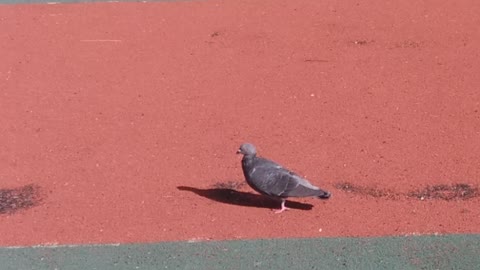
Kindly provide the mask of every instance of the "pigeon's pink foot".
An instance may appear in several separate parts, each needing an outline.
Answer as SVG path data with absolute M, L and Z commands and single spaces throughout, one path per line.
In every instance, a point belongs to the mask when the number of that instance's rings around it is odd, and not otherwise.
M 289 210 L 291 208 L 286 207 L 285 204 L 285 200 L 282 200 L 281 209 L 277 210 L 273 210 L 275 214 L 278 214 L 284 212 L 285 210 Z
M 275 214 L 278 214 L 284 212 L 285 210 L 289 210 L 290 208 L 285 207 L 283 208 L 282 208 L 278 210 L 273 210 Z

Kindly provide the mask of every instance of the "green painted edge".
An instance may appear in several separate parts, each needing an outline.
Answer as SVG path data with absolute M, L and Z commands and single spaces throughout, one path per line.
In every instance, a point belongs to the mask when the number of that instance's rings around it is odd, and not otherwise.
M 101 270 L 120 269 L 267 269 L 425 269 L 480 269 L 480 234 L 464 235 L 457 235 L 357 238 L 326 238 L 278 239 L 190 242 L 173 242 L 125 244 L 17 247 L 0 247 L 0 268 L 5 270 L 16 269 L 97 269 Z

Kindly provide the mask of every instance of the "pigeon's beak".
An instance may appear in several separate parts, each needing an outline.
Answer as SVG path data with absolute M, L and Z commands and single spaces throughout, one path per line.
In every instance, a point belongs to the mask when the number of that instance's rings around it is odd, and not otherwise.
M 238 149 L 236 152 L 236 154 L 241 154 L 242 153 L 241 149 Z

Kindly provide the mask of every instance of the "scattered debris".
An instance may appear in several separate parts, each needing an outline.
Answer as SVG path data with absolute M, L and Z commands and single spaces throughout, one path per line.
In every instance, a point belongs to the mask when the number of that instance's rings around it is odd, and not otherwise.
M 12 189 L 0 189 L 0 214 L 12 214 L 19 210 L 26 209 L 36 206 L 41 202 L 40 187 L 32 184 L 21 187 Z
M 445 185 L 438 185 L 428 186 L 422 189 L 407 193 L 407 197 L 416 198 L 421 200 L 436 199 L 444 200 L 448 201 L 453 200 L 465 200 L 480 196 L 479 195 L 479 189 L 468 184 L 460 183 L 459 184 Z
M 351 44 L 358 45 L 362 46 L 370 44 L 375 42 L 375 40 L 364 40 L 362 39 L 360 40 L 361 39 L 357 40 L 350 41 Z
M 238 190 L 242 188 L 245 184 L 245 182 L 229 181 L 225 182 L 218 182 L 213 185 L 212 186 L 212 187 L 220 189 L 227 189 Z
M 376 187 L 362 186 L 346 182 L 341 182 L 334 185 L 335 188 L 350 193 L 361 195 L 365 195 L 376 198 L 380 198 L 397 199 L 402 197 L 418 199 L 422 201 L 427 200 L 444 200 L 448 201 L 455 200 L 468 200 L 480 196 L 480 193 L 478 188 L 468 184 L 462 183 L 447 185 L 442 184 L 438 185 L 428 186 L 422 189 L 417 190 L 405 193 L 397 192 L 391 191 L 393 190 L 380 189 Z
M 379 189 L 375 187 L 370 187 L 357 185 L 347 182 L 341 182 L 334 185 L 335 188 L 342 190 L 346 192 L 369 196 L 377 198 L 380 198 L 384 197 L 393 199 L 394 198 L 398 196 L 399 195 L 389 190 L 385 190 Z

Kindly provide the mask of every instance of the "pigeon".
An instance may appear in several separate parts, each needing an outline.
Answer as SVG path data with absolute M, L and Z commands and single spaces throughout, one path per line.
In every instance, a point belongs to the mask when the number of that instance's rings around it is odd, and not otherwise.
M 271 197 L 281 199 L 281 209 L 275 211 L 275 213 L 280 213 L 290 208 L 285 207 L 286 198 L 291 197 L 315 197 L 323 199 L 327 199 L 331 196 L 330 192 L 321 189 L 313 185 L 307 180 L 295 173 L 285 168 L 281 165 L 273 161 L 257 156 L 255 145 L 248 143 L 243 143 L 238 150 L 236 154 L 242 154 L 242 168 L 246 181 L 250 187 L 259 193 Z

